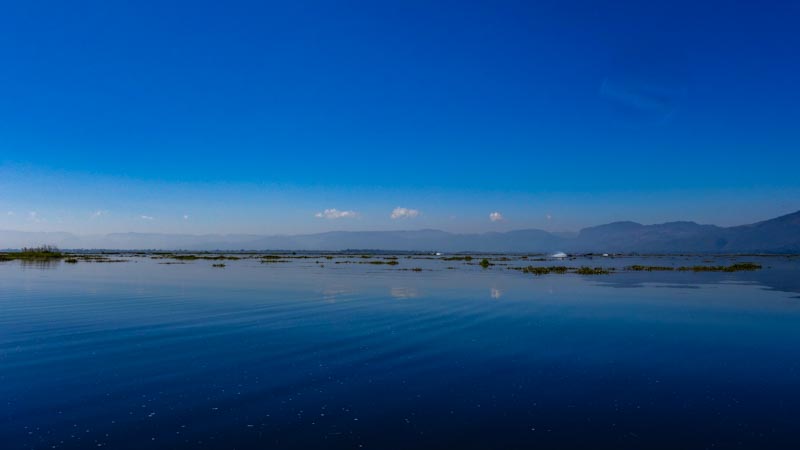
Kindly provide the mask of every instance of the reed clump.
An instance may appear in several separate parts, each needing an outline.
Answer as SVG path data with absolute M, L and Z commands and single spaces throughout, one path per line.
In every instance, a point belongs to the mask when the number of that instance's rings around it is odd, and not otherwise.
M 524 273 L 528 273 L 536 275 L 546 275 L 551 273 L 562 274 L 568 272 L 569 268 L 565 266 L 549 266 L 545 267 L 535 266 L 526 266 L 528 267 L 516 268 L 516 270 L 520 270 Z
M 626 267 L 626 270 L 633 271 L 649 271 L 647 272 L 656 271 L 672 271 L 676 269 L 674 267 L 664 266 L 653 266 L 635 265 Z
M 466 262 L 472 261 L 473 257 L 468 255 L 463 255 L 465 256 L 456 256 L 446 257 L 440 258 L 444 261 L 468 261 Z
M 581 275 L 598 275 L 611 274 L 610 270 L 599 267 L 594 267 L 594 268 L 586 266 L 582 266 L 574 272 Z
M 211 256 L 184 255 L 176 255 L 173 259 L 184 260 L 193 260 L 197 259 L 204 260 L 240 260 L 242 257 L 232 256 L 221 255 Z
M 44 245 L 37 247 L 23 248 L 18 252 L 10 252 L 0 254 L 0 261 L 10 261 L 14 260 L 31 261 L 41 261 L 62 259 L 67 256 L 56 247 L 48 245 Z
M 763 266 L 753 263 L 745 262 L 743 263 L 736 263 L 729 266 L 703 266 L 699 265 L 695 266 L 686 266 L 680 267 L 676 270 L 682 271 L 705 272 L 727 272 L 750 271 L 760 270 Z
M 367 264 L 380 265 L 390 265 L 395 266 L 393 265 L 397 265 L 400 263 L 396 260 L 376 260 L 374 261 L 370 261 L 366 262 Z

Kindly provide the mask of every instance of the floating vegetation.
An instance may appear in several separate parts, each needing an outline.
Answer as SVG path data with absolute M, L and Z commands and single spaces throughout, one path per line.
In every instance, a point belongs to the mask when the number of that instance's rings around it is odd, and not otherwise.
M 79 261 L 95 263 L 107 263 L 130 262 L 126 259 L 112 259 L 107 256 L 103 255 L 73 255 L 72 257 L 79 260 Z
M 57 247 L 48 245 L 43 245 L 43 246 L 31 248 L 23 248 L 18 254 L 20 258 L 30 258 L 34 259 L 45 258 L 60 258 L 64 256 Z
M 536 275 L 545 275 L 553 273 L 557 274 L 574 273 L 582 275 L 593 275 L 608 274 L 615 269 L 606 269 L 599 267 L 591 268 L 593 267 L 583 266 L 578 268 L 563 266 L 528 266 L 526 267 L 511 267 L 508 269 L 518 270 L 524 273 L 528 273 Z
M 625 270 L 633 272 L 655 272 L 659 271 L 670 272 L 674 271 L 689 272 L 736 272 L 758 270 L 762 268 L 759 264 L 746 262 L 733 264 L 729 266 L 688 266 L 678 267 L 634 265 L 625 267 Z M 616 271 L 618 269 L 612 268 L 583 266 L 578 268 L 562 266 L 552 266 L 546 267 L 529 266 L 525 267 L 509 267 L 509 269 L 521 271 L 523 273 L 530 273 L 536 275 L 547 275 L 553 273 L 563 274 L 564 273 L 575 273 L 579 275 L 607 275 Z
M 676 270 L 682 271 L 705 272 L 727 272 L 750 271 L 758 270 L 762 268 L 762 265 L 746 262 L 744 263 L 738 263 L 727 266 L 686 266 L 680 267 Z
M 128 262 L 124 259 L 111 260 L 108 256 L 102 255 L 68 254 L 61 252 L 57 247 L 45 245 L 45 246 L 30 248 L 24 248 L 16 252 L 12 252 L 0 253 L 0 262 L 20 260 L 23 263 L 33 263 L 42 262 L 55 263 L 61 260 L 70 264 L 74 264 L 80 261 L 91 262 Z
M 380 265 L 386 264 L 387 265 L 398 265 L 399 263 L 398 261 L 394 260 L 385 261 L 383 260 L 377 260 L 375 261 L 371 261 L 367 262 L 367 264 Z
M 676 269 L 674 267 L 662 266 L 651 266 L 637 265 L 633 265 L 625 268 L 626 270 L 633 271 L 672 271 Z
M 512 268 L 516 270 L 520 270 L 524 273 L 530 273 L 536 275 L 544 275 L 552 273 L 562 274 L 567 272 L 571 268 L 564 266 L 551 266 L 547 267 L 527 266 L 528 267 L 516 268 Z
M 240 260 L 242 257 L 220 255 L 212 256 L 183 255 L 175 255 L 170 258 L 181 260 Z
M 601 267 L 594 267 L 594 268 L 586 266 L 582 266 L 574 272 L 581 275 L 598 275 L 609 274 L 612 272 L 608 269 L 605 269 Z
M 172 259 L 185 261 L 204 260 L 239 260 L 243 258 L 238 256 L 220 255 L 206 255 L 188 254 L 156 253 L 155 256 L 151 256 L 151 259 Z
M 336 261 L 335 264 L 361 264 L 384 265 L 390 265 L 394 266 L 400 263 L 396 260 L 384 260 L 362 261 L 350 261 L 347 260 L 343 261 Z
M 18 252 L 0 253 L 0 261 L 9 261 L 16 260 L 31 261 L 52 260 L 61 259 L 66 256 L 55 246 L 43 245 L 43 246 L 31 248 L 23 248 Z
M 337 264 L 363 264 L 397 266 L 400 260 L 424 259 L 437 261 L 436 266 L 406 267 L 397 270 L 419 272 L 441 269 L 454 270 L 464 267 L 457 262 L 462 262 L 466 265 L 478 265 L 485 269 L 495 266 L 537 276 L 555 274 L 600 275 L 623 272 L 732 272 L 761 270 L 762 265 L 751 262 L 737 262 L 737 258 L 744 258 L 748 256 L 761 257 L 765 255 L 736 255 L 721 257 L 686 255 L 680 258 L 672 256 L 670 261 L 658 261 L 659 255 L 642 263 L 621 267 L 591 267 L 593 254 L 578 255 L 577 259 L 587 265 L 578 267 L 579 261 L 572 266 L 555 265 L 547 266 L 543 264 L 562 264 L 540 254 L 517 255 L 489 254 L 481 255 L 455 254 L 450 256 L 418 254 L 380 254 L 344 253 L 328 252 L 297 254 L 275 250 L 263 253 L 257 252 L 236 252 L 226 253 L 208 252 L 184 253 L 180 251 L 121 252 L 69 253 L 52 246 L 41 246 L 0 253 L 0 262 L 20 260 L 22 264 L 45 264 L 56 266 L 62 262 L 69 264 L 92 262 L 96 263 L 135 262 L 137 257 L 161 260 L 158 264 L 185 264 L 201 260 L 213 261 L 212 267 L 226 267 L 225 262 L 232 260 L 250 260 L 262 263 L 290 263 L 297 259 L 307 259 L 316 266 L 323 267 L 327 261 Z M 519 261 L 527 266 L 513 267 L 506 262 Z M 798 258 L 798 255 L 780 255 L 786 258 Z M 656 262 L 661 264 L 649 265 L 645 262 Z M 542 266 L 533 265 L 542 260 Z M 714 260 L 714 264 L 702 264 Z
M 440 258 L 444 261 L 472 261 L 473 257 L 468 255 L 464 255 L 466 256 L 458 256 L 446 257 Z

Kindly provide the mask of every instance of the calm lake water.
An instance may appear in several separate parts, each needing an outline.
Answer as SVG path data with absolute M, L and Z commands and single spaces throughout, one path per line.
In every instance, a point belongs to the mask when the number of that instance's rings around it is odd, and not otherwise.
M 572 274 L 537 276 L 507 269 L 516 266 L 554 262 L 501 261 L 487 269 L 463 262 L 400 257 L 398 266 L 359 264 L 364 258 L 294 259 L 290 262 L 262 264 L 256 259 L 226 261 L 223 269 L 206 260 L 164 265 L 167 260 L 125 256 L 127 262 L 36 265 L 0 262 L 0 446 L 4 449 L 51 448 L 403 448 L 531 448 L 800 449 L 800 259 L 783 257 L 740 257 L 735 260 L 762 263 L 761 271 L 728 273 L 642 272 L 587 276 Z M 564 261 L 568 266 L 593 266 L 731 264 L 733 258 L 601 258 Z

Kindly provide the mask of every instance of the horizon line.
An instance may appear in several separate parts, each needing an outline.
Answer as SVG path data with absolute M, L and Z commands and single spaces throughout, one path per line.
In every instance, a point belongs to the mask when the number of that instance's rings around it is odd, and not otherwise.
M 0 229 L 0 232 L 31 233 L 62 233 L 77 236 L 105 236 L 117 234 L 160 235 L 191 236 L 206 236 L 210 235 L 231 236 L 287 237 L 317 235 L 331 233 L 377 233 L 433 231 L 457 235 L 502 234 L 523 231 L 539 231 L 550 234 L 579 233 L 584 230 L 604 226 L 622 223 L 631 223 L 643 226 L 654 226 L 678 223 L 689 223 L 702 226 L 712 226 L 725 229 L 752 225 L 793 215 L 800 214 L 800 210 L 792 212 L 754 222 L 725 226 L 708 223 L 699 223 L 692 220 L 676 220 L 654 223 L 642 223 L 630 220 L 621 220 L 584 227 L 577 230 L 569 230 L 551 231 L 538 228 L 523 228 L 500 231 L 466 232 L 457 232 L 434 228 L 379 230 L 332 230 L 309 233 L 287 234 L 232 233 L 217 232 L 213 233 L 189 233 L 118 231 L 105 233 L 84 234 L 66 231 L 36 231 L 5 229 Z

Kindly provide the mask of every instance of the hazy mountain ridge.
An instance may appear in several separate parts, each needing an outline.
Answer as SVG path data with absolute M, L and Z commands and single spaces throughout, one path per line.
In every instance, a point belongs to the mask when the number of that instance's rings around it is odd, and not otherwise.
M 332 251 L 350 249 L 373 249 L 407 251 L 543 252 L 562 251 L 574 252 L 701 253 L 741 253 L 745 252 L 800 253 L 800 211 L 791 214 L 753 224 L 731 227 L 722 227 L 683 221 L 649 225 L 644 225 L 634 222 L 618 222 L 585 228 L 578 233 L 552 233 L 535 229 L 469 234 L 460 234 L 428 229 L 409 231 L 336 231 L 315 234 L 266 236 L 247 234 L 210 234 L 200 235 L 145 233 L 118 233 L 82 236 L 63 232 L 40 232 L 0 231 L 0 248 L 16 248 L 46 244 L 56 245 L 66 249 L 149 249 L 172 250 L 309 250 Z

